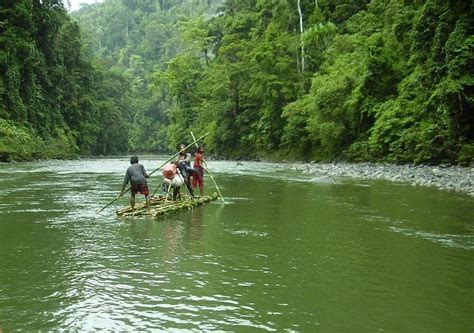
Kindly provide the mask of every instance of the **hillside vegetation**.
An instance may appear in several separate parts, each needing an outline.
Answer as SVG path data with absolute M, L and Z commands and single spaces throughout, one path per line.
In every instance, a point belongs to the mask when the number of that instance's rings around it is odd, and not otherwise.
M 175 150 L 178 143 L 192 141 L 188 132 L 211 133 L 206 139 L 208 152 L 224 158 L 253 158 L 315 160 L 385 161 L 397 163 L 469 163 L 474 157 L 473 72 L 474 36 L 474 6 L 471 1 L 411 0 L 226 0 L 106 0 L 102 3 L 86 6 L 68 16 L 60 1 L 20 0 L 1 7 L 0 18 L 0 70 L 0 156 L 51 157 L 79 154 L 111 154 L 128 151 L 151 152 Z

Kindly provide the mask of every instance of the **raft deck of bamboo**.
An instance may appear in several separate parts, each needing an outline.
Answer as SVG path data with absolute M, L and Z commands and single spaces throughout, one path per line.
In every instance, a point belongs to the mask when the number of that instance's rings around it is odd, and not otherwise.
M 164 196 L 157 196 L 150 199 L 150 208 L 147 208 L 145 202 L 136 205 L 133 212 L 130 206 L 121 209 L 116 212 L 119 217 L 147 217 L 156 218 L 175 213 L 179 211 L 192 209 L 196 207 L 217 199 L 219 197 L 216 192 L 210 196 L 206 196 L 195 198 L 186 197 L 181 200 L 174 201 L 170 200 L 166 200 Z

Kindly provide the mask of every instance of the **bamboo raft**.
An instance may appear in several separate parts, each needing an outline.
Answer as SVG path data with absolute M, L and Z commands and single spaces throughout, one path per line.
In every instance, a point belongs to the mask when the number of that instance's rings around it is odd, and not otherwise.
M 196 198 L 186 197 L 181 200 L 177 201 L 166 200 L 166 197 L 161 195 L 150 198 L 150 208 L 148 209 L 145 202 L 136 205 L 133 212 L 130 206 L 123 208 L 117 211 L 116 214 L 121 217 L 146 217 L 157 218 L 178 212 L 179 211 L 192 209 L 198 206 L 200 206 L 219 198 L 218 193 L 214 193 L 210 196 L 205 196 Z

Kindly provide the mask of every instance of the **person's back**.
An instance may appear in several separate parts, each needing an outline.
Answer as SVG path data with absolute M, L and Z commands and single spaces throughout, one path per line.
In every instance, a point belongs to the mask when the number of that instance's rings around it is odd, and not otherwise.
M 162 173 L 165 178 L 169 179 L 173 179 L 177 173 L 177 167 L 176 163 L 171 163 L 167 165 L 164 168 Z
M 177 160 L 165 166 L 162 173 L 164 178 L 164 187 L 166 194 L 172 186 L 173 188 L 173 200 L 176 200 L 177 196 L 181 198 L 180 193 L 180 186 L 182 186 L 184 182 L 182 177 L 178 171 Z
M 195 153 L 194 166 L 195 168 L 199 168 L 202 167 L 203 159 L 203 155 L 202 148 L 198 148 L 200 149 Z
M 146 179 L 150 176 L 147 174 L 143 165 L 138 163 L 138 156 L 132 156 L 130 160 L 130 165 L 127 169 L 125 175 L 124 180 L 120 194 L 122 196 L 129 181 L 131 185 L 131 196 L 130 201 L 132 210 L 134 210 L 135 204 L 135 195 L 138 193 L 142 193 L 145 197 L 148 209 L 150 205 L 149 196 L 149 192 Z
M 143 165 L 138 163 L 133 163 L 135 164 L 130 165 L 127 170 L 124 182 L 127 183 L 129 179 L 132 184 L 147 184 L 146 177 L 146 173 Z

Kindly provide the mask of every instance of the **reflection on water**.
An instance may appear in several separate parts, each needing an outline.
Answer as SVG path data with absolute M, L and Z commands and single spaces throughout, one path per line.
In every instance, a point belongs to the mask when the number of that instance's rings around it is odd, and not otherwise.
M 37 162 L 0 165 L 0 327 L 7 331 L 90 330 L 151 331 L 155 330 L 212 331 L 449 331 L 471 331 L 474 326 L 472 315 L 473 238 L 472 197 L 384 182 L 358 182 L 299 174 L 280 165 L 265 163 L 209 162 L 228 204 L 217 202 L 159 220 L 138 218 L 119 219 L 114 215 L 117 208 L 128 203 L 127 195 L 98 215 L 94 213 L 118 194 L 129 157 L 113 159 Z M 145 158 L 140 160 L 150 172 L 166 159 Z M 159 175 L 150 179 L 151 188 L 158 186 L 161 181 Z M 212 191 L 210 179 L 206 179 L 207 190 Z

